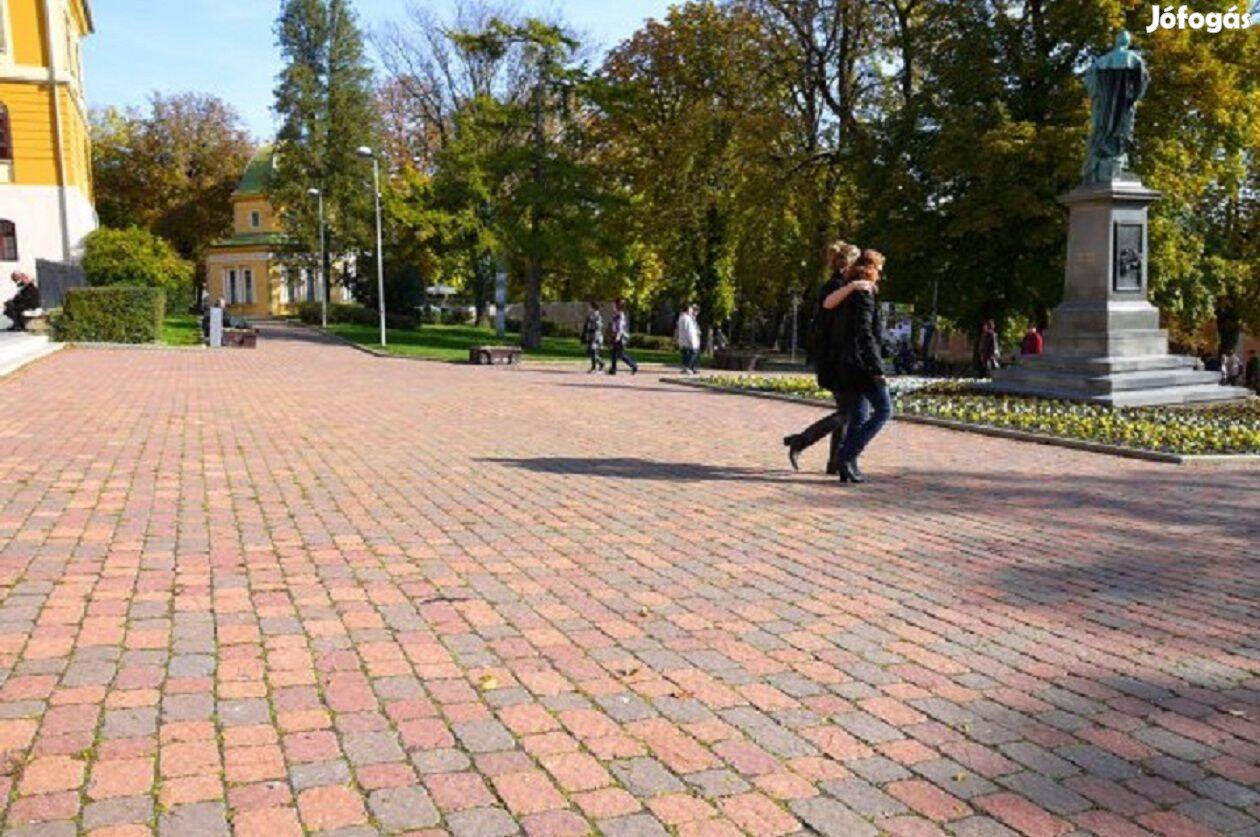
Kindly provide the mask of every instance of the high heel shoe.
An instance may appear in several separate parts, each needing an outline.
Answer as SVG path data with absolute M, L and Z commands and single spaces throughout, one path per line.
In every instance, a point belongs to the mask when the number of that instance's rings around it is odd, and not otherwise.
M 799 456 L 802 451 L 797 445 L 798 437 L 794 435 L 784 437 L 783 444 L 789 448 L 788 453 L 790 463 L 794 471 L 799 471 Z
M 839 473 L 840 481 L 843 483 L 861 484 L 867 482 L 866 478 L 856 471 L 851 463 L 846 462 L 840 464 Z

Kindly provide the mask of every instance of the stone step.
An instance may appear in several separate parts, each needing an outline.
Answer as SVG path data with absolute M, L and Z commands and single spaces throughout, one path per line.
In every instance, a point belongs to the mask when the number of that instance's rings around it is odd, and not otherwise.
M 1069 355 L 1055 354 L 1020 358 L 1017 368 L 1044 369 L 1090 376 L 1106 374 L 1166 370 L 1194 370 L 1198 364 L 1197 358 L 1177 355 L 1162 354 L 1131 357 L 1078 357 Z
M 1129 386 L 1111 386 L 1105 389 L 1099 389 L 1096 381 L 1067 375 L 1005 374 L 986 387 L 996 392 L 1101 404 L 1119 407 L 1168 405 L 1241 401 L 1254 395 L 1246 388 L 1221 386 L 1215 373 L 1192 373 L 1197 377 L 1182 379 L 1173 384 L 1164 383 L 1154 376 L 1121 381 Z M 1129 376 L 1115 376 L 1122 379 Z
M 8 332 L 0 332 L 0 377 L 7 375 L 28 364 L 62 348 L 62 344 L 51 342 L 47 336 Z

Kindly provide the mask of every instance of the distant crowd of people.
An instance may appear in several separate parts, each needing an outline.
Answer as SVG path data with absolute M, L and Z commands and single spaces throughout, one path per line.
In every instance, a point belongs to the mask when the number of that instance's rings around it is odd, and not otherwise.
M 616 299 L 610 323 L 606 327 L 598 301 L 589 301 L 589 310 L 579 337 L 586 350 L 590 363 L 588 374 L 606 371 L 610 375 L 617 375 L 619 362 L 629 369 L 632 375 L 638 372 L 638 364 L 628 351 L 631 334 L 631 326 L 626 299 Z M 685 374 L 697 374 L 702 344 L 698 305 L 688 304 L 677 319 L 675 336 L 680 356 L 681 371 Z M 609 347 L 609 363 L 604 362 L 601 352 L 606 343 Z

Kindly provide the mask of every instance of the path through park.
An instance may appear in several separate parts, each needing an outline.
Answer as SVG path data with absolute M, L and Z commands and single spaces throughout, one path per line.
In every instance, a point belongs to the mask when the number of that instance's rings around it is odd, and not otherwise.
M 445 831 L 456 834 L 831 834 L 1260 834 L 1260 475 L 1156 465 L 900 424 L 878 440 L 866 468 L 875 484 L 847 490 L 816 474 L 791 475 L 779 439 L 817 414 L 809 407 L 668 387 L 651 375 L 588 378 L 579 365 L 512 370 L 378 359 L 303 331 L 271 329 L 256 352 L 65 350 L 0 382 L 0 788 L 6 834 L 217 835 Z

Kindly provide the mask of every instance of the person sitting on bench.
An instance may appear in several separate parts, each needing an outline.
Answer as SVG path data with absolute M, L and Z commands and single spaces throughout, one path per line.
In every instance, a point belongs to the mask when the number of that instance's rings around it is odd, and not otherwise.
M 38 310 L 41 304 L 39 290 L 32 280 L 27 274 L 20 272 L 14 272 L 11 278 L 18 288 L 16 295 L 4 305 L 3 312 L 5 316 L 13 322 L 8 331 L 25 331 L 29 312 Z

